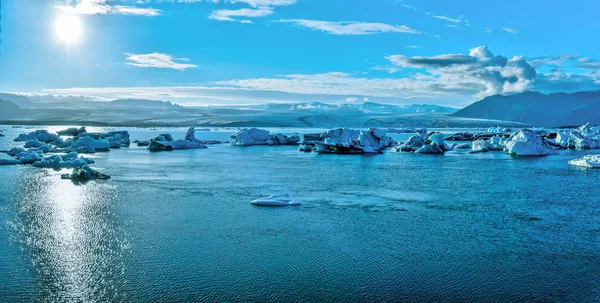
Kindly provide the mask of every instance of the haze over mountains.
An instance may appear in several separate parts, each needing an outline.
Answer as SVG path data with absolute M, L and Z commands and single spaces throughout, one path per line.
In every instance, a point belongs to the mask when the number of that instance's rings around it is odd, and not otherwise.
M 192 125 L 234 127 L 256 126 L 269 127 L 398 127 L 407 126 L 430 127 L 484 127 L 496 125 L 519 126 L 529 125 L 538 126 L 555 126 L 578 125 L 586 123 L 600 124 L 600 92 L 591 91 L 570 94 L 558 93 L 547 95 L 536 92 L 528 92 L 506 96 L 498 95 L 485 98 L 460 110 L 444 106 L 423 104 L 401 105 L 381 104 L 372 102 L 332 104 L 318 102 L 302 103 L 272 103 L 260 105 L 234 106 L 208 106 L 186 107 L 166 101 L 159 101 L 139 99 L 119 99 L 107 102 L 84 96 L 54 96 L 32 97 L 12 94 L 0 93 L 0 123 L 9 124 L 56 124 L 138 126 L 187 126 Z

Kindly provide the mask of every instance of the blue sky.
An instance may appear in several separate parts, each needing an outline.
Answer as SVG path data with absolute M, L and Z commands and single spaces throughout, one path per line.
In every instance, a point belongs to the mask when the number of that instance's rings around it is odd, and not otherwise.
M 535 90 L 546 93 L 598 89 L 600 83 L 600 44 L 595 38 L 600 25 L 598 1 L 521 1 L 509 0 L 489 2 L 467 0 L 455 1 L 402 0 L 126 0 L 20 0 L 2 2 L 2 40 L 0 62 L 0 91 L 44 95 L 82 95 L 103 100 L 125 97 L 169 100 L 184 104 L 245 104 L 312 101 L 337 102 L 429 103 L 462 106 L 489 95 Z

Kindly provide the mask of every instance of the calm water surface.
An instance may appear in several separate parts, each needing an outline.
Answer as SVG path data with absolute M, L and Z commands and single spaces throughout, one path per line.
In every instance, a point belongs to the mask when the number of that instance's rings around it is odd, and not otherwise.
M 61 171 L 23 166 L 0 166 L 0 301 L 88 301 L 168 302 L 179 301 L 365 301 L 497 301 L 588 302 L 600 299 L 600 171 L 569 166 L 566 161 L 589 152 L 563 152 L 556 157 L 520 158 L 498 153 L 471 155 L 461 151 L 439 156 L 389 152 L 374 156 L 322 155 L 298 152 L 296 147 L 235 147 L 223 143 L 200 150 L 153 153 L 136 146 L 90 155 L 112 179 L 78 186 L 60 178 Z M 250 205 L 250 200 L 273 194 L 285 194 L 304 203 L 298 208 L 263 208 Z M 18 145 L 11 140 L 19 133 L 32 130 L 7 128 L 8 136 L 0 139 L 0 151 Z M 197 138 L 226 140 L 234 130 L 198 132 Z M 167 130 L 129 129 L 133 139 L 147 139 Z M 176 137 L 184 137 L 185 129 L 168 130 Z

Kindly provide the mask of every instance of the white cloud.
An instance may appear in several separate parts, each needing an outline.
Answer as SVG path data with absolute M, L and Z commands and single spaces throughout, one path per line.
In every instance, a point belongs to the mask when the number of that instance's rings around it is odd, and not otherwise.
M 242 17 L 251 18 L 262 17 L 270 15 L 274 12 L 270 7 L 260 7 L 256 9 L 249 9 L 247 8 L 235 10 L 215 10 L 210 14 L 209 19 L 212 19 L 222 21 L 239 21 L 231 17 Z M 239 22 L 246 23 L 253 23 L 249 20 L 242 20 Z
M 421 32 L 403 25 L 393 25 L 381 23 L 374 23 L 350 21 L 341 21 L 337 22 L 331 21 L 324 21 L 300 19 L 282 19 L 277 22 L 292 23 L 301 27 L 325 32 L 337 35 L 362 35 L 392 32 L 401 33 L 420 34 Z
M 569 61 L 574 61 L 581 56 L 577 53 L 565 53 L 558 56 L 545 56 L 533 58 L 527 61 L 534 67 L 538 67 L 544 65 L 558 66 L 562 66 Z
M 175 62 L 176 61 L 184 61 L 186 62 L 190 60 L 186 58 L 181 58 L 173 59 L 170 55 L 159 53 L 141 54 L 137 54 L 125 53 L 127 56 L 127 60 L 131 61 L 124 64 L 132 66 L 148 68 L 165 68 L 174 69 L 178 70 L 183 71 L 190 68 L 196 68 L 198 65 L 191 64 L 187 64 Z
M 234 4 L 239 3 L 243 3 L 255 8 L 257 7 L 270 6 L 268 7 L 283 6 L 292 5 L 296 3 L 296 0 L 222 0 L 224 1 L 216 0 L 159 0 L 156 2 L 166 2 L 189 3 L 197 3 L 204 2 L 219 3 L 221 2 Z
M 408 45 L 410 46 L 406 46 L 405 48 L 410 49 L 418 49 L 423 48 L 422 46 L 412 45 Z
M 450 18 L 450 17 L 439 15 L 434 15 L 433 18 L 435 18 L 447 21 L 456 23 L 460 23 L 461 21 L 461 19 Z
M 520 33 L 520 31 L 516 29 L 505 27 L 501 29 L 504 31 L 512 34 L 516 34 Z
M 161 14 L 160 9 L 146 8 L 142 8 L 133 6 L 115 5 L 111 5 L 108 0 L 72 0 L 74 1 L 69 1 L 64 5 L 55 6 L 60 10 L 72 14 L 87 14 L 91 15 L 96 14 L 117 14 L 128 15 L 151 16 L 157 16 Z

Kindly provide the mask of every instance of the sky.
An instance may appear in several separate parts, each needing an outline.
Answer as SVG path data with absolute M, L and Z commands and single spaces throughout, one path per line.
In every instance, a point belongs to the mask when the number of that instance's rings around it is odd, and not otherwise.
M 378 0 L 21 0 L 1 2 L 0 91 L 52 97 L 86 96 L 86 100 L 110 100 L 120 98 L 139 98 L 171 101 L 186 105 L 255 104 L 274 102 L 311 102 L 344 103 L 369 101 L 396 104 L 427 103 L 461 107 L 490 95 L 537 91 L 545 93 L 600 89 L 600 43 L 598 39 L 600 2 L 595 0 L 565 1 L 560 0 L 504 1 Z

